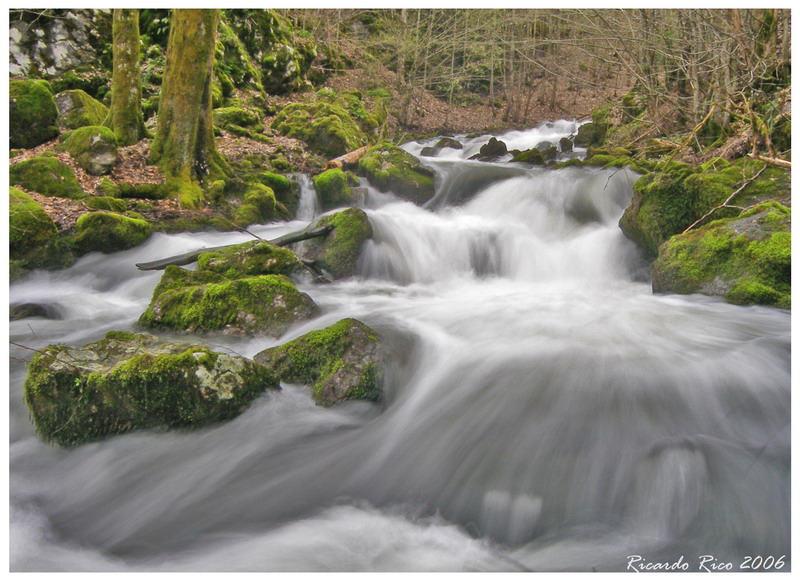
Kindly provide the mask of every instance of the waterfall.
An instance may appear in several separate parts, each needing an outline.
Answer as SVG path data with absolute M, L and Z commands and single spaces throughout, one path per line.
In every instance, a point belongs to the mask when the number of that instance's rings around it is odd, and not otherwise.
M 790 314 L 780 309 L 732 306 L 715 297 L 652 295 L 643 258 L 617 227 L 637 176 L 628 170 L 526 168 L 466 161 L 468 152 L 443 151 L 442 156 L 423 158 L 437 173 L 437 203 L 424 208 L 371 190 L 365 208 L 375 235 L 363 248 L 357 277 L 327 285 L 301 284 L 322 309 L 322 315 L 289 331 L 284 340 L 352 316 L 378 330 L 390 352 L 382 403 L 350 402 L 328 409 L 316 407 L 306 387 L 293 385 L 263 396 L 235 420 L 193 432 L 137 432 L 70 449 L 50 447 L 35 437 L 22 398 L 26 350 L 12 346 L 10 384 L 11 566 L 13 570 L 198 571 L 493 571 L 626 570 L 629 555 L 660 563 L 684 561 L 695 571 L 703 554 L 738 567 L 747 555 L 774 556 L 790 568 Z M 87 343 L 110 329 L 132 329 L 160 276 L 136 271 L 132 265 L 194 248 L 249 240 L 240 233 L 158 234 L 143 246 L 113 255 L 89 255 L 65 271 L 39 273 L 10 287 L 10 301 L 53 304 L 62 319 L 28 319 L 11 322 L 11 341 L 36 348 L 51 343 Z M 301 227 L 315 216 L 310 180 L 302 177 L 298 221 L 251 228 L 266 239 Z M 574 132 L 575 123 L 562 122 L 506 136 L 518 149 Z M 208 342 L 249 357 L 276 341 L 260 338 L 211 337 Z M 404 146 L 416 155 L 425 143 Z

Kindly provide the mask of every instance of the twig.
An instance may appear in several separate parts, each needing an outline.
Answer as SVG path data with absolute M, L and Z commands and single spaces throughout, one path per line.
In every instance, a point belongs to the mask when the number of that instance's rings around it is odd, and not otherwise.
M 685 234 L 716 211 L 723 208 L 733 208 L 743 210 L 741 207 L 730 206 L 729 203 L 732 199 L 754 181 L 766 170 L 767 166 L 765 165 L 752 177 L 746 180 L 720 205 L 716 206 L 699 219 L 686 228 L 681 234 Z

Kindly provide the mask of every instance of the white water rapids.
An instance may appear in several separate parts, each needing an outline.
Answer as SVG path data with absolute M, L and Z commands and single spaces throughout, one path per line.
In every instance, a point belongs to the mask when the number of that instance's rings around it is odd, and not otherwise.
M 290 385 L 260 398 L 239 418 L 210 428 L 188 432 L 137 432 L 67 450 L 45 444 L 36 437 L 21 395 L 29 352 L 12 346 L 10 386 L 10 557 L 12 570 L 101 571 L 394 571 L 625 570 L 632 554 L 659 564 L 683 559 L 694 570 L 702 554 L 738 569 L 746 555 L 779 558 L 790 568 L 790 315 L 778 309 L 734 306 L 703 296 L 653 296 L 644 262 L 617 226 L 636 176 L 628 170 L 550 169 L 464 161 L 487 137 L 424 160 L 437 171 L 437 199 L 425 209 L 370 189 L 365 209 L 376 234 L 363 250 L 359 277 L 326 285 L 300 285 L 323 309 L 322 317 L 293 329 L 282 339 L 210 337 L 208 344 L 250 357 L 263 349 L 350 316 L 377 329 L 391 352 L 383 403 L 350 402 L 327 410 L 314 405 L 306 387 Z M 57 309 L 62 319 L 29 318 L 11 323 L 11 341 L 36 348 L 53 343 L 83 344 L 100 338 L 107 330 L 132 330 L 161 274 L 137 271 L 134 264 L 209 246 L 249 240 L 240 233 L 156 234 L 139 248 L 109 255 L 92 254 L 60 272 L 39 272 L 10 287 L 10 303 L 42 303 Z M 513 148 L 524 149 L 575 131 L 575 124 L 562 122 L 501 136 Z M 255 234 L 268 239 L 305 226 L 315 208 L 305 199 L 303 221 L 254 227 Z M 429 142 L 404 146 L 415 155 Z

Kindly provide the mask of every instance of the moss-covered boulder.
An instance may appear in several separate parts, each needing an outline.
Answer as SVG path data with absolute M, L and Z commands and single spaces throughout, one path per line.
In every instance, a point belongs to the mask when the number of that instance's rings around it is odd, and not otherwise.
M 234 217 L 234 223 L 238 226 L 245 227 L 251 224 L 262 224 L 268 222 L 274 218 L 276 214 L 276 201 L 274 193 L 272 189 L 260 183 L 254 183 L 248 185 L 242 200 L 242 204 L 236 209 Z
M 65 130 L 71 130 L 86 126 L 101 126 L 109 115 L 108 108 L 82 90 L 76 89 L 63 91 L 55 95 L 54 101 L 58 110 L 58 117 L 57 122 L 60 129 Z
M 287 218 L 294 218 L 299 200 L 300 189 L 297 183 L 283 175 L 270 172 L 256 172 L 258 173 L 248 175 L 248 179 L 256 181 L 272 189 L 277 203 L 283 206 L 288 214 Z
M 139 325 L 146 328 L 168 329 L 192 333 L 215 332 L 236 335 L 253 335 L 262 334 L 279 337 L 297 322 L 310 319 L 317 314 L 318 308 L 307 294 L 300 292 L 288 278 L 282 275 L 264 275 L 232 279 L 213 271 L 207 270 L 189 271 L 173 266 L 168 266 L 155 290 L 149 306 L 139 319 Z
M 744 186 L 729 204 L 744 206 L 769 199 L 789 198 L 790 188 L 790 173 L 780 168 L 766 168 L 757 180 L 747 183 L 764 167 L 764 163 L 751 160 L 738 160 L 735 164 L 709 163 L 697 168 L 676 162 L 657 166 L 653 172 L 644 175 L 634 183 L 632 200 L 620 219 L 619 225 L 625 235 L 638 244 L 649 258 L 657 256 L 659 246 L 673 235 L 679 234 L 714 207 L 725 202 L 730 195 Z M 737 209 L 719 209 L 712 218 L 724 218 L 738 215 Z M 614 159 L 618 161 L 631 158 L 622 156 Z
M 320 201 L 323 210 L 328 210 L 339 207 L 352 205 L 352 195 L 346 174 L 340 169 L 336 168 L 332 168 L 321 173 L 313 178 L 314 185 Z
M 93 210 L 104 210 L 119 213 L 124 213 L 127 209 L 127 201 L 115 197 L 107 196 L 97 196 L 84 199 L 83 202 L 87 207 Z
M 347 277 L 355 274 L 358 260 L 365 242 L 373 237 L 372 227 L 366 214 L 363 210 L 356 208 L 349 208 L 342 211 L 322 217 L 315 222 L 313 228 L 319 228 L 332 225 L 335 229 L 325 237 L 312 239 L 304 242 L 302 254 L 303 258 L 312 262 L 336 279 Z
M 718 220 L 698 229 L 670 238 L 660 249 L 659 256 L 651 265 L 654 292 L 667 293 L 698 293 L 721 296 L 731 303 L 742 304 L 762 304 L 790 308 L 791 299 L 791 209 L 774 202 L 759 205 L 737 217 Z
M 470 157 L 469 160 L 474 160 L 488 162 L 492 162 L 507 154 L 508 151 L 506 143 L 500 140 L 493 136 L 486 144 L 482 145 L 478 153 Z
M 323 406 L 329 406 L 348 400 L 360 400 L 379 401 L 382 396 L 382 369 L 379 338 L 372 329 L 356 319 L 345 319 L 325 329 L 310 332 L 280 346 L 268 349 L 257 354 L 254 360 L 274 371 L 283 382 L 308 384 L 312 390 L 316 403 Z
M 387 142 L 371 148 L 361 158 L 358 163 L 359 174 L 366 176 L 372 185 L 383 191 L 391 192 L 400 197 L 418 204 L 423 204 L 429 201 L 435 194 L 434 175 L 432 171 L 421 164 L 416 157 L 402 149 Z
M 291 251 L 285 248 L 279 247 L 265 241 L 253 241 L 204 253 L 198 257 L 198 270 L 214 272 L 230 279 L 261 275 L 281 275 L 290 276 L 303 271 L 305 267 L 299 258 Z
M 230 126 L 247 127 L 252 127 L 257 125 L 260 120 L 259 114 L 255 111 L 239 107 L 223 107 L 212 110 L 214 126 L 224 129 Z
M 75 174 L 71 168 L 54 157 L 43 156 L 19 162 L 11 166 L 9 171 L 10 183 L 31 191 L 48 196 L 55 196 L 67 198 L 79 198 L 85 196 Z
M 204 346 L 181 343 L 164 343 L 153 335 L 109 332 L 103 340 L 81 347 L 58 345 L 47 346 L 33 357 L 24 386 L 25 399 L 38 434 L 45 440 L 64 446 L 72 446 L 135 430 L 156 429 L 195 428 L 229 419 L 239 415 L 257 397 L 265 391 L 281 389 L 275 376 L 269 369 L 245 358 L 213 351 Z
M 57 121 L 58 113 L 49 83 L 42 80 L 21 80 L 9 82 L 9 126 L 10 148 L 33 148 L 57 137 L 58 133 Z
M 538 148 L 532 148 L 531 149 L 515 153 L 510 161 L 518 163 L 523 163 L 533 165 L 545 165 L 545 160 L 543 154 Z
M 19 259 L 30 251 L 52 239 L 57 235 L 58 230 L 53 220 L 37 202 L 27 194 L 12 186 L 9 190 L 9 225 L 10 255 L 12 259 Z
M 305 141 L 314 152 L 332 158 L 340 156 L 367 144 L 367 138 L 360 126 L 343 106 L 318 100 L 311 102 L 290 104 L 281 110 L 272 122 L 271 127 L 285 136 Z
M 98 211 L 85 214 L 79 217 L 76 223 L 73 243 L 77 252 L 82 255 L 91 252 L 99 252 L 108 253 L 132 248 L 142 243 L 152 235 L 152 227 L 145 219 L 135 213 L 121 214 L 113 212 Z
M 62 142 L 59 149 L 69 152 L 81 168 L 93 175 L 100 175 L 109 173 L 118 161 L 117 140 L 113 131 L 107 127 L 97 125 L 81 127 L 62 136 Z
M 562 137 L 559 141 L 559 148 L 560 152 L 564 153 L 568 153 L 573 151 L 573 142 L 570 138 L 566 137 Z

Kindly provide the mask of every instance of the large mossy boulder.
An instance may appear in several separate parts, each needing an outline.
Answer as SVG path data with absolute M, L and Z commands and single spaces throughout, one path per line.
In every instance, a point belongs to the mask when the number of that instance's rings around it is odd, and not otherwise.
M 101 126 L 109 115 L 109 109 L 100 102 L 93 98 L 84 91 L 79 89 L 63 91 L 55 95 L 54 101 L 58 110 L 58 117 L 57 122 L 60 129 L 65 130 L 71 130 L 86 126 Z
M 774 202 L 769 202 L 757 206 L 737 217 L 718 220 L 705 226 L 671 238 L 661 246 L 658 257 L 651 265 L 654 293 L 697 293 L 720 296 L 734 304 L 762 304 L 789 308 L 791 303 L 791 209 Z
M 135 213 L 121 214 L 113 212 L 99 211 L 81 215 L 76 222 L 73 243 L 76 251 L 81 255 L 91 252 L 98 252 L 109 253 L 132 248 L 146 241 L 152 235 L 152 227 L 145 219 Z
M 57 235 L 58 231 L 55 223 L 40 205 L 27 194 L 16 188 L 11 187 L 9 191 L 9 225 L 10 255 L 12 259 L 18 259 L 29 252 L 51 240 Z
M 118 154 L 116 137 L 112 130 L 107 127 L 97 125 L 81 127 L 62 136 L 62 142 L 59 149 L 69 152 L 81 168 L 93 175 L 101 175 L 109 173 L 118 161 Z
M 416 157 L 402 149 L 390 143 L 382 143 L 368 150 L 358 163 L 359 172 L 369 179 L 370 183 L 382 191 L 391 192 L 400 197 L 418 204 L 423 204 L 432 199 L 435 193 L 434 176 L 433 171 L 422 165 Z
M 24 386 L 25 399 L 38 434 L 45 440 L 64 446 L 72 446 L 135 430 L 156 429 L 195 428 L 232 418 L 240 414 L 252 401 L 266 390 L 280 390 L 277 379 L 270 370 L 245 358 L 213 351 L 204 346 L 181 343 L 164 343 L 153 335 L 110 332 L 102 340 L 82 347 L 51 345 L 38 352 L 32 359 Z
M 294 323 L 310 319 L 317 314 L 318 308 L 307 294 L 300 292 L 285 275 L 261 275 L 231 279 L 213 270 L 188 271 L 174 266 L 168 266 L 154 292 L 149 306 L 139 319 L 139 325 L 145 328 L 174 330 L 191 333 L 216 332 L 233 335 L 257 335 L 262 334 L 280 338 Z
M 270 172 L 259 172 L 248 175 L 248 179 L 259 182 L 272 189 L 279 209 L 281 204 L 290 218 L 294 218 L 296 212 L 299 200 L 300 189 L 298 183 L 290 179 L 283 175 Z
M 328 273 L 335 279 L 345 278 L 355 274 L 358 261 L 365 242 L 373 237 L 372 227 L 366 214 L 363 210 L 356 208 L 349 208 L 342 211 L 323 216 L 316 221 L 312 228 L 321 228 L 327 226 L 334 226 L 333 231 L 323 238 L 316 238 L 303 242 L 302 258 L 312 262 L 317 266 Z
M 367 144 L 367 138 L 361 128 L 345 108 L 337 104 L 318 100 L 311 102 L 290 104 L 283 108 L 273 120 L 271 127 L 285 136 L 302 140 L 316 153 L 332 158 L 340 156 Z
M 207 271 L 217 273 L 231 279 L 262 275 L 279 275 L 292 276 L 303 271 L 305 267 L 299 258 L 290 250 L 277 246 L 265 241 L 253 241 L 203 253 L 198 258 L 198 271 Z
M 353 200 L 349 183 L 345 172 L 338 168 L 333 168 L 320 173 L 312 179 L 323 210 L 328 210 L 339 207 L 351 205 Z
M 744 186 L 728 204 L 744 207 L 764 200 L 789 198 L 790 192 L 790 174 L 785 169 L 769 167 L 765 169 L 758 179 L 748 183 L 765 165 L 761 162 L 742 159 L 733 164 L 720 160 L 713 160 L 697 168 L 677 162 L 656 166 L 653 172 L 644 175 L 634 183 L 632 200 L 620 219 L 619 225 L 625 235 L 640 246 L 649 259 L 657 256 L 659 246 L 672 236 L 679 234 L 716 206 L 726 201 L 730 195 Z M 738 209 L 724 208 L 715 212 L 713 218 L 724 218 L 738 215 Z
M 383 374 L 380 353 L 380 343 L 377 334 L 369 327 L 356 319 L 345 319 L 325 329 L 310 332 L 282 345 L 258 353 L 254 358 L 256 362 L 270 368 L 283 382 L 307 384 L 312 390 L 316 403 L 323 406 L 329 406 L 348 400 L 360 400 L 377 401 L 381 399 Z
M 238 226 L 245 227 L 251 224 L 261 224 L 271 221 L 276 215 L 276 200 L 275 195 L 272 189 L 260 183 L 253 183 L 248 185 L 242 200 L 242 204 L 236 210 L 234 216 L 234 223 Z
M 58 113 L 49 82 L 41 80 L 20 80 L 9 82 L 9 126 L 10 148 L 32 148 L 51 140 L 58 136 L 58 130 L 57 123 Z
M 11 166 L 9 171 L 10 183 L 31 191 L 48 196 L 54 196 L 68 198 L 79 198 L 85 196 L 73 170 L 56 158 L 43 156 L 19 162 Z
M 213 110 L 213 121 L 215 126 L 224 129 L 231 126 L 246 127 L 251 127 L 255 126 L 259 123 L 260 118 L 257 112 L 247 109 L 239 107 L 221 107 Z

